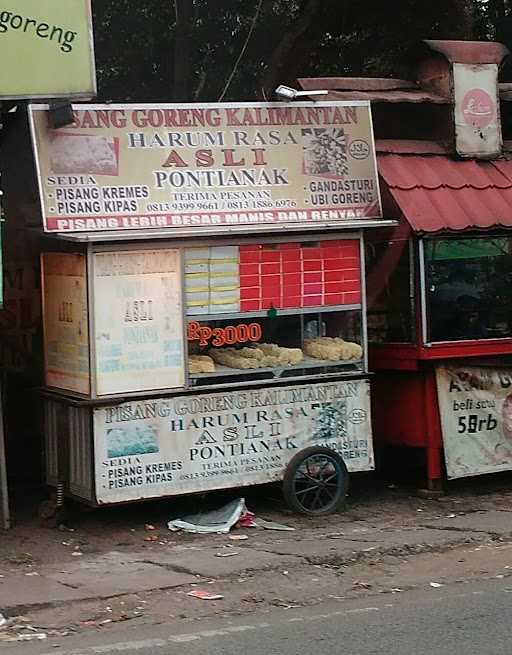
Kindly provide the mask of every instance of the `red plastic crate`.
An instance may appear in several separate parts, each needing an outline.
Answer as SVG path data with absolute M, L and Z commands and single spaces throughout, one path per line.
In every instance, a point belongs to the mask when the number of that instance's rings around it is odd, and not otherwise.
M 259 285 L 258 286 L 241 288 L 240 291 L 240 298 L 244 300 L 256 300 L 261 298 L 261 289 Z
M 304 283 L 322 283 L 323 279 L 323 273 L 324 272 L 321 271 L 317 272 L 305 272 L 303 273 L 303 277 Z
M 343 265 L 342 267 L 344 270 L 348 269 L 352 269 L 359 268 L 360 264 L 359 258 L 357 257 L 344 257 L 342 261 L 343 261 Z
M 296 260 L 298 261 L 283 261 L 282 266 L 282 270 L 284 274 L 293 273 L 300 273 L 302 269 L 301 263 L 300 260 Z
M 281 287 L 281 275 L 264 275 L 266 276 L 261 276 L 260 280 L 260 284 L 261 288 L 268 288 L 272 286 Z
M 280 296 L 273 298 L 263 298 L 261 302 L 261 310 L 270 309 L 273 307 L 277 309 L 282 307 L 282 302 Z
M 346 257 L 359 257 L 360 253 L 359 241 L 351 241 L 349 242 L 345 242 L 342 248 L 343 255 Z
M 289 285 L 301 285 L 303 280 L 302 272 L 297 272 L 295 273 L 287 273 L 283 274 L 282 279 L 283 286 L 285 287 Z
M 344 304 L 344 293 L 326 293 L 324 296 L 324 304 L 331 306 L 336 305 L 340 305 Z
M 351 292 L 347 293 L 344 293 L 344 303 L 342 304 L 359 304 L 361 301 L 361 296 L 360 292 Z
M 255 311 L 259 311 L 261 308 L 261 301 L 258 299 L 254 300 L 241 300 L 240 303 L 240 310 L 243 312 Z
M 292 250 L 285 250 L 281 251 L 281 257 L 283 262 L 301 262 L 301 250 L 297 248 Z
M 302 284 L 287 284 L 283 285 L 282 290 L 282 295 L 285 296 L 289 295 L 295 297 L 300 297 L 302 294 Z
M 291 296 L 287 295 L 283 297 L 282 302 L 282 307 L 285 308 L 300 308 L 303 306 L 302 303 L 302 298 L 299 296 Z
M 337 293 L 342 293 L 347 290 L 349 291 L 353 290 L 351 288 L 347 289 L 345 287 L 345 282 L 341 281 L 330 282 L 326 282 L 324 289 L 326 294 Z
M 277 250 L 271 249 L 273 250 L 262 250 L 261 255 L 261 261 L 265 263 L 279 263 L 281 260 L 281 252 Z
M 344 280 L 344 273 L 338 270 L 326 270 L 323 275 L 324 275 L 324 279 L 326 283 L 329 282 L 340 282 Z
M 323 285 L 320 281 L 320 283 L 316 283 L 306 284 L 303 285 L 303 294 L 304 296 L 313 295 L 321 295 L 323 292 Z
M 307 247 L 302 249 L 302 256 L 303 260 L 314 260 L 321 259 L 323 256 L 322 249 L 319 247 Z
M 255 287 L 260 287 L 260 275 L 240 275 L 240 288 Z
M 342 252 L 342 247 L 338 245 L 339 246 L 331 246 L 323 248 L 323 255 L 324 259 L 333 258 L 338 258 L 342 257 L 343 251 Z
M 304 307 L 321 306 L 323 303 L 323 298 L 322 294 L 319 294 L 315 295 L 307 295 L 303 296 L 302 302 L 302 306 Z
M 361 277 L 360 273 L 360 269 L 349 269 L 344 271 L 343 270 L 342 276 L 344 281 L 355 281 L 359 282 Z
M 327 259 L 323 261 L 325 271 L 331 271 L 336 270 L 338 271 L 343 270 L 346 268 L 353 268 L 353 266 L 347 266 L 342 258 L 334 258 L 332 259 Z
M 279 274 L 281 271 L 281 262 L 273 263 L 261 262 L 261 272 L 262 276 L 274 274 Z
M 247 264 L 254 264 L 260 262 L 260 250 L 256 251 L 248 251 L 239 253 L 239 257 L 240 265 Z
M 322 271 L 322 260 L 318 259 L 314 260 L 305 260 L 302 262 L 303 270 L 306 271 L 314 271 L 312 272 Z
M 240 264 L 239 269 L 240 276 L 253 275 L 258 275 L 260 271 L 260 263 L 243 263 L 245 264 Z

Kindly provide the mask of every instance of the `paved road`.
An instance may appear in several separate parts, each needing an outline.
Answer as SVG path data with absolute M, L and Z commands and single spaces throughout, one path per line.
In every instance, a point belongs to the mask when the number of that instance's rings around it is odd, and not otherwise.
M 121 652 L 127 655 L 183 655 L 184 650 L 189 655 L 274 655 L 305 655 L 342 652 L 347 655 L 424 655 L 466 655 L 471 652 L 480 655 L 502 655 L 509 653 L 512 634 L 511 614 L 512 594 L 512 578 L 438 588 L 369 597 L 356 601 L 333 601 L 328 604 L 306 609 L 277 610 L 271 614 L 233 619 L 222 619 L 191 624 L 173 624 L 154 626 L 140 626 L 99 633 L 86 633 L 79 637 L 28 644 L 2 645 L 2 655 L 115 655 Z

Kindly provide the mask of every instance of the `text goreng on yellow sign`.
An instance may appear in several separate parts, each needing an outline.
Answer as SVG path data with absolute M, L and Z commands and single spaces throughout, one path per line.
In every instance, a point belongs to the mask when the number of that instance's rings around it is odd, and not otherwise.
M 93 97 L 96 93 L 96 83 L 93 42 L 91 8 L 91 0 L 0 0 L 0 98 L 24 98 Z

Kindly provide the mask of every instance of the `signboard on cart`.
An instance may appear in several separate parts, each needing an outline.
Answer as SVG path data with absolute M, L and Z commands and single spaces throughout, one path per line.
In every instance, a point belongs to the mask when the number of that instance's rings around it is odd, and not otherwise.
M 181 291 L 181 263 L 179 250 L 155 249 L 153 250 L 108 252 L 94 253 L 94 299 L 96 374 L 97 395 L 103 395 L 167 388 L 183 387 L 185 379 L 184 364 L 183 323 Z
M 122 230 L 146 228 L 273 224 L 331 224 L 357 220 L 382 218 L 370 108 L 368 101 L 349 102 L 298 103 L 284 104 L 75 105 L 75 124 L 58 130 L 49 129 L 46 106 L 32 106 L 30 115 L 32 135 L 37 162 L 44 230 L 52 232 Z
M 260 389 L 230 390 L 221 393 L 132 401 L 113 406 L 97 407 L 94 412 L 95 474 L 98 503 L 110 503 L 265 483 L 282 479 L 287 464 L 296 453 L 309 446 L 327 446 L 339 452 L 350 471 L 366 471 L 374 468 L 370 415 L 369 381 L 359 380 Z
M 502 471 L 512 470 L 512 370 L 508 369 L 459 366 L 437 367 L 436 373 L 441 424 L 447 472 L 450 479 Z
M 96 79 L 94 58 L 91 7 L 90 0 L 3 0 L 0 9 L 0 98 L 66 98 L 79 97 L 92 98 L 96 93 Z

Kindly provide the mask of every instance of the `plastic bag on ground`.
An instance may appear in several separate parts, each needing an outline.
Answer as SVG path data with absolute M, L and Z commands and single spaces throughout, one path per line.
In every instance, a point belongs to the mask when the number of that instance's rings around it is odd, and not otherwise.
M 186 532 L 200 534 L 222 533 L 225 534 L 230 532 L 231 528 L 237 524 L 243 515 L 248 513 L 244 498 L 239 498 L 218 509 L 202 513 L 187 516 L 169 521 L 168 528 L 172 531 L 178 531 L 182 530 Z

